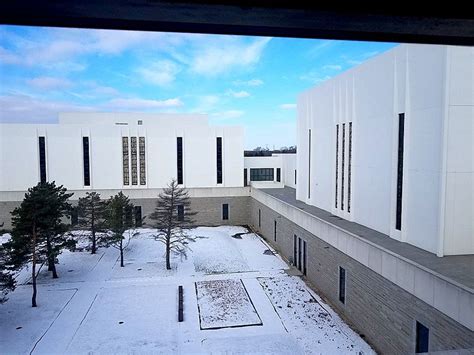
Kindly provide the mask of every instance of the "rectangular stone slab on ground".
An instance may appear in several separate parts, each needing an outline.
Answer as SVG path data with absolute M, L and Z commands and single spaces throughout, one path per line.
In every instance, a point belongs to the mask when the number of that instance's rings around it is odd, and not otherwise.
M 199 312 L 200 325 L 201 329 L 215 329 L 229 327 L 239 327 L 255 325 L 262 325 L 262 322 L 246 290 L 244 285 L 240 279 L 235 280 L 230 279 L 224 280 L 200 281 L 195 283 Z

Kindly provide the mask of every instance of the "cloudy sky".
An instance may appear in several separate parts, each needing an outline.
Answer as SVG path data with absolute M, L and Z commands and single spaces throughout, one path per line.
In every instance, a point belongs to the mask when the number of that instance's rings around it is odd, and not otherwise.
M 0 122 L 32 122 L 51 123 L 57 121 L 57 112 L 82 110 L 91 111 L 183 112 L 208 113 L 212 124 L 241 125 L 245 127 L 245 147 L 252 148 L 259 146 L 278 147 L 296 144 L 296 98 L 299 93 L 350 68 L 371 57 L 391 48 L 396 44 L 361 42 L 211 35 L 30 27 L 0 26 Z

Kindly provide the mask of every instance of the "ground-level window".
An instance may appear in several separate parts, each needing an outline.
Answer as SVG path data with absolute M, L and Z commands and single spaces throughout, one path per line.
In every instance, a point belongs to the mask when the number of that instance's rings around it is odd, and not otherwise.
M 307 246 L 306 241 L 301 238 L 294 235 L 293 249 L 293 256 L 294 260 L 293 264 L 305 275 L 306 275 L 307 269 Z
M 228 220 L 229 218 L 229 205 L 227 204 L 223 204 L 222 207 L 222 219 L 224 220 Z
M 274 169 L 272 168 L 253 168 L 255 169 L 250 169 L 250 181 L 274 181 Z
M 277 168 L 277 176 L 276 178 L 277 182 L 281 182 L 281 168 Z
M 261 227 L 261 211 L 259 208 L 258 215 L 258 226 Z
M 78 224 L 78 211 L 77 207 L 73 207 L 71 211 L 71 225 L 74 226 Z
M 294 183 L 296 186 L 297 182 L 297 171 L 295 168 L 294 173 Z
M 343 267 L 339 267 L 339 298 L 340 302 L 345 303 L 346 289 L 346 271 Z
M 183 221 L 184 219 L 184 206 L 182 205 L 178 205 L 177 208 L 178 215 L 178 219 L 179 221 Z
M 276 243 L 277 239 L 277 222 L 278 221 L 274 220 L 274 240 Z
M 243 174 L 244 172 L 243 176 L 244 174 L 244 186 L 247 186 L 248 184 L 247 170 L 245 167 Z
M 142 219 L 142 210 L 141 206 L 134 206 L 134 211 L 135 223 L 135 227 L 141 227 L 142 225 L 143 220 Z
M 418 353 L 424 353 L 429 351 L 429 329 L 421 323 L 417 321 L 416 322 L 416 343 L 415 352 Z

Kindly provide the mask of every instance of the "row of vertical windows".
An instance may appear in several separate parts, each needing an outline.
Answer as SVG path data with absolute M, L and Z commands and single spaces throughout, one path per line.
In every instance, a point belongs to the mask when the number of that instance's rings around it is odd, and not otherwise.
M 341 135 L 340 132 L 340 125 L 336 123 L 336 154 L 335 158 L 336 162 L 335 177 L 335 197 L 334 201 L 336 210 L 339 206 L 342 211 L 346 206 L 347 208 L 347 212 L 350 212 L 351 206 L 351 185 L 352 163 L 352 122 L 349 122 L 348 127 L 348 158 L 346 162 L 346 123 L 342 124 Z M 341 164 L 339 164 L 339 139 L 340 135 L 342 136 L 341 143 Z M 346 179 L 347 178 L 347 207 L 345 204 L 345 189 Z M 339 195 L 339 170 L 341 175 L 340 196 Z M 347 177 L 346 177 L 345 172 L 346 163 L 347 165 Z M 339 204 L 339 196 L 340 198 L 340 206 Z
M 136 137 L 132 137 L 130 138 L 131 158 L 131 177 L 132 185 L 137 185 L 138 183 L 138 173 L 137 168 L 138 170 L 137 163 L 138 159 L 137 154 L 137 139 Z
M 274 179 L 274 169 L 272 168 L 256 168 L 254 169 L 250 169 L 250 181 L 273 181 Z
M 294 235 L 293 242 L 293 263 L 305 276 L 307 272 L 307 245 L 306 241 L 301 238 Z
M 145 153 L 145 137 L 139 137 L 139 146 L 140 176 L 140 185 L 146 185 L 146 163 L 145 158 L 146 160 Z
M 123 175 L 123 184 L 125 185 L 129 185 L 130 181 L 129 180 L 130 176 L 129 163 L 129 142 L 128 137 L 122 137 L 122 145 Z
M 217 155 L 216 159 L 217 165 L 217 184 L 222 184 L 222 137 L 217 137 L 216 140 L 216 151 Z
M 146 170 L 145 141 L 145 137 L 135 137 L 122 137 L 122 150 L 123 172 L 123 185 L 130 185 L 130 174 L 131 176 L 131 185 L 138 185 L 138 166 L 140 170 L 140 185 L 146 185 Z
M 345 124 L 346 123 L 342 124 L 342 154 L 341 163 L 342 167 L 341 172 L 341 210 L 344 210 L 344 178 L 345 168 L 344 170 L 345 164 Z
M 178 184 L 183 184 L 183 138 L 181 137 L 177 137 L 177 176 Z
M 46 169 L 46 153 L 45 148 L 46 150 L 45 143 L 45 138 L 44 136 L 40 136 L 38 141 L 39 143 L 39 156 L 40 176 L 40 182 L 44 184 L 47 180 Z
M 84 186 L 90 186 L 90 164 L 89 143 L 89 137 L 83 137 L 83 175 Z

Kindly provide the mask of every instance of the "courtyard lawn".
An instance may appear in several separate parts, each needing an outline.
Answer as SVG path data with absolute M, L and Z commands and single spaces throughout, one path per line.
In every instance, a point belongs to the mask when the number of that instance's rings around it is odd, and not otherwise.
M 353 331 L 296 276 L 289 276 L 285 271 L 290 267 L 278 256 L 268 252 L 270 248 L 261 238 L 242 227 L 232 226 L 194 228 L 191 233 L 199 239 L 190 245 L 191 250 L 186 258 L 173 255 L 172 270 L 165 270 L 163 245 L 153 239 L 154 229 L 138 229 L 125 252 L 125 267 L 121 268 L 117 261 L 119 254 L 115 248 L 101 248 L 95 256 L 85 251 L 65 252 L 60 255 L 58 267 L 59 279 L 51 279 L 46 270 L 42 271 L 38 288 L 38 308 L 30 308 L 31 288 L 28 270 L 23 270 L 18 277 L 20 284 L 6 303 L 0 306 L 0 354 L 101 353 L 211 353 L 270 354 L 337 353 L 369 354 L 374 351 Z M 178 322 L 178 285 L 184 288 L 184 322 Z

